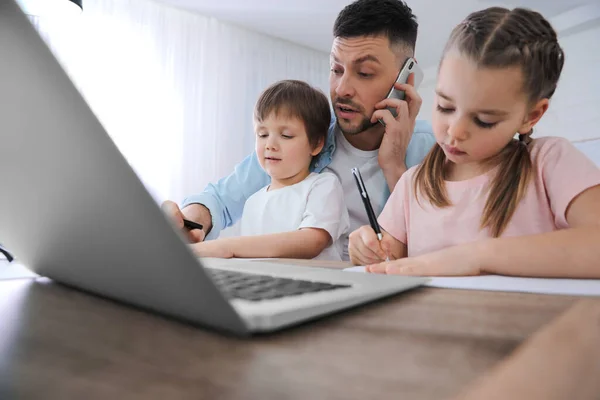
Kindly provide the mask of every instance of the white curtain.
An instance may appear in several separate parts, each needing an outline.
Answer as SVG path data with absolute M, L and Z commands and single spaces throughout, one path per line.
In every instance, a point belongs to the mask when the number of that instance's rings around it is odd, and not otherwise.
M 299 79 L 304 80 L 328 93 L 328 55 L 272 37 L 230 25 L 208 17 L 172 8 L 147 0 L 85 0 L 83 13 L 76 19 L 65 21 L 38 19 L 35 23 L 39 31 L 138 175 L 158 202 L 169 198 L 178 202 L 188 195 L 202 190 L 206 184 L 232 172 L 234 165 L 253 150 L 254 142 L 252 116 L 254 104 L 260 92 L 270 84 L 281 79 Z

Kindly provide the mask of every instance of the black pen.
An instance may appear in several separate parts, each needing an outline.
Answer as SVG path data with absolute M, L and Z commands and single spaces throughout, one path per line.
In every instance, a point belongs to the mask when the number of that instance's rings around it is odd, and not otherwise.
M 365 186 L 362 177 L 358 168 L 352 168 L 352 174 L 354 175 L 357 187 L 359 191 L 372 228 L 376 233 L 379 241 L 383 240 L 381 230 L 374 212 Z M 386 253 L 386 261 L 389 261 L 389 258 Z
M 203 229 L 203 225 L 200 224 L 187 219 L 183 219 L 185 227 L 191 230 L 195 229 L 199 229 L 201 230 Z

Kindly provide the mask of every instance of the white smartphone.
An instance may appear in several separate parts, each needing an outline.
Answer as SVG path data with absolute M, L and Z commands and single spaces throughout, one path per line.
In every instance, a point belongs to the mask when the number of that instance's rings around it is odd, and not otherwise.
M 405 62 L 399 73 L 397 77 L 396 82 L 406 84 L 411 73 L 414 73 L 414 88 L 417 90 L 423 79 L 424 75 L 422 70 L 417 63 L 413 58 L 408 58 Z M 404 100 L 405 96 L 405 91 L 397 90 L 393 85 L 388 94 L 387 98 L 394 98 Z M 395 118 L 397 116 L 396 109 L 392 107 L 388 107 L 388 109 L 392 114 Z

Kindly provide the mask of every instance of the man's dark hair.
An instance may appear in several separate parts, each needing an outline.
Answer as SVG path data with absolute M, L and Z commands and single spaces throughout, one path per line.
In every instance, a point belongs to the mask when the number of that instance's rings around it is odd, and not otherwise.
M 409 6 L 401 0 L 357 0 L 344 8 L 338 15 L 334 24 L 333 33 L 334 37 L 349 38 L 361 36 L 376 36 L 383 35 L 387 36 L 392 46 L 400 44 L 406 45 L 414 52 L 417 37 L 418 25 L 416 18 Z

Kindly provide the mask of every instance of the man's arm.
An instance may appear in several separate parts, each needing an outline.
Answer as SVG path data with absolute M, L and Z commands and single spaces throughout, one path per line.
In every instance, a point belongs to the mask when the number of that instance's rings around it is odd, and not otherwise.
M 402 175 L 410 168 L 421 163 L 435 144 L 436 141 L 429 123 L 425 121 L 416 121 L 415 129 L 413 133 L 410 141 L 407 147 L 404 162 L 400 159 L 394 164 L 390 164 L 383 169 L 384 174 L 388 187 L 391 192 Z
M 407 147 L 404 166 L 408 169 L 422 163 L 424 159 L 436 143 L 436 140 L 430 123 L 424 120 L 416 120 L 415 127 L 411 139 Z
M 431 148 L 435 143 L 435 139 L 431 125 L 424 121 L 420 121 L 416 119 L 422 103 L 422 99 L 414 87 L 414 74 L 411 74 L 406 84 L 395 82 L 394 88 L 405 92 L 405 100 L 389 98 L 383 100 L 375 105 L 376 110 L 371 117 L 371 122 L 374 123 L 378 120 L 384 120 L 385 130 L 379 150 L 378 157 L 379 166 L 382 168 L 390 193 L 402 175 L 413 166 L 421 163 Z M 396 117 L 386 108 L 396 108 Z
M 236 223 L 242 215 L 244 204 L 250 196 L 270 182 L 270 178 L 264 171 L 258 162 L 255 151 L 234 167 L 234 172 L 214 183 L 208 184 L 202 193 L 187 197 L 181 205 L 183 214 L 190 220 L 203 224 L 208 240 L 217 238 L 223 229 Z

